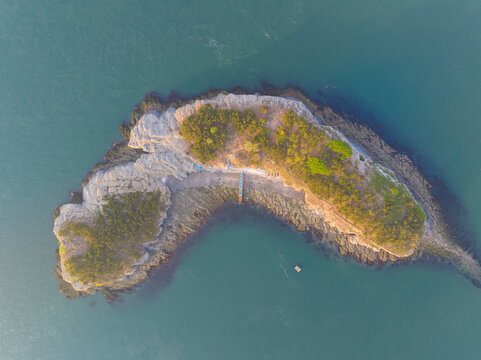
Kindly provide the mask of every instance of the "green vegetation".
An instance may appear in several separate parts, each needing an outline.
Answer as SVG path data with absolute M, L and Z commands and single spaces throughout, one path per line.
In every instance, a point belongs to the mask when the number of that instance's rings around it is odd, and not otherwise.
M 329 201 L 340 215 L 360 228 L 363 232 L 377 243 L 394 246 L 398 249 L 407 250 L 423 235 L 425 215 L 404 187 L 397 184 L 394 179 L 383 175 L 376 171 L 370 175 L 364 175 L 358 172 L 349 159 L 353 154 L 349 144 L 340 139 L 331 140 L 320 128 L 310 124 L 291 111 L 285 112 L 282 123 L 275 132 L 270 132 L 263 119 L 257 119 L 251 110 L 247 110 L 242 113 L 232 110 L 215 110 L 207 106 L 199 111 L 188 123 L 184 122 L 186 127 L 197 126 L 197 117 L 203 118 L 205 110 L 214 117 L 225 119 L 222 125 L 225 129 L 230 121 L 241 136 L 246 151 L 252 164 L 258 165 L 264 160 L 270 160 L 285 177 L 304 183 L 318 197 Z M 184 128 L 182 133 L 195 152 L 195 144 L 202 141 L 205 132 L 191 129 L 189 135 Z M 200 160 L 213 159 L 218 151 L 225 149 L 225 140 L 210 148 L 208 153 L 202 153 Z M 208 126 L 214 121 L 206 122 Z
M 278 166 L 287 169 L 287 175 L 305 183 L 314 194 L 331 202 L 342 216 L 360 228 L 379 244 L 387 244 L 396 245 L 400 248 L 409 247 L 412 240 L 417 240 L 423 232 L 424 220 L 424 214 L 403 186 L 398 188 L 392 179 L 387 178 L 390 182 L 387 188 L 372 187 L 371 182 L 379 181 L 376 176 L 374 180 L 359 173 L 349 160 L 352 151 L 347 143 L 341 140 L 329 140 L 323 131 L 300 118 L 292 112 L 287 112 L 283 119 L 284 123 L 276 132 L 273 137 L 264 148 L 267 156 L 272 158 Z M 390 188 L 395 188 L 392 193 Z
M 59 235 L 64 236 L 79 236 L 87 239 L 88 247 L 85 254 L 69 258 L 65 264 L 67 271 L 81 281 L 87 283 L 100 282 L 120 273 L 134 260 L 138 259 L 144 253 L 142 244 L 148 242 L 155 235 L 158 224 L 160 211 L 165 211 L 166 206 L 159 193 L 141 193 L 137 192 L 120 195 L 112 196 L 106 198 L 107 203 L 103 205 L 102 210 L 97 212 L 95 222 L 92 226 L 84 223 L 66 223 Z
M 386 175 L 389 175 L 393 180 L 396 179 L 393 173 L 385 169 L 384 172 L 388 174 Z
M 55 255 L 57 260 L 57 264 L 55 268 L 55 273 L 56 277 L 59 281 L 59 290 L 69 299 L 74 299 L 79 297 L 83 295 L 87 295 L 88 294 L 80 291 L 76 291 L 71 284 L 63 279 L 60 264 L 60 255 L 59 250 L 56 250 Z
M 339 153 L 344 157 L 342 158 L 350 158 L 352 154 L 352 151 L 350 147 L 347 143 L 340 139 L 336 139 L 329 142 L 329 148 L 333 151 Z
M 265 119 L 258 119 L 253 111 L 248 109 L 241 113 L 235 110 L 232 114 L 236 116 L 231 116 L 232 123 L 239 134 L 243 133 L 248 129 L 251 134 L 255 132 L 264 128 L 265 123 Z M 223 111 L 229 111 L 227 110 L 220 110 Z
M 399 193 L 399 189 L 395 187 L 391 187 L 393 188 L 390 188 L 391 193 L 393 196 L 397 196 Z
M 318 175 L 316 174 L 325 175 L 329 175 L 330 172 L 328 167 L 321 161 L 317 158 L 309 157 L 306 163 L 311 174 L 312 175 Z
M 218 152 L 224 150 L 227 139 L 227 126 L 230 122 L 239 134 L 247 131 L 251 134 L 264 128 L 265 120 L 257 118 L 255 114 L 252 110 L 247 110 L 242 113 L 236 110 L 229 110 L 214 108 L 209 104 L 203 107 L 194 115 L 187 118 L 181 125 L 181 134 L 189 144 L 192 151 L 202 162 L 206 162 L 215 158 Z
M 384 226 L 378 226 L 380 235 L 387 238 L 391 236 L 390 231 L 399 238 L 411 238 L 417 234 L 420 235 L 423 230 L 423 225 L 426 219 L 425 215 L 419 206 L 413 199 L 404 186 L 395 183 L 392 174 L 385 175 L 378 171 L 375 171 L 369 184 L 374 191 L 378 196 L 382 197 L 382 205 L 378 211 L 378 220 Z
M 200 109 L 196 114 L 187 118 L 181 125 L 181 134 L 190 144 L 190 148 L 201 161 L 205 162 L 214 158 L 218 150 L 224 149 L 227 138 L 227 122 L 229 117 L 239 116 L 233 111 L 223 111 L 218 109 L 214 109 L 211 105 L 206 105 Z

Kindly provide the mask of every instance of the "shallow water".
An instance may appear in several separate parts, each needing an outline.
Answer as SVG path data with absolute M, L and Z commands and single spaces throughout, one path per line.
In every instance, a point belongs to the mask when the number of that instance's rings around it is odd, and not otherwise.
M 481 44 L 480 1 L 345 1 L 205 1 L 198 3 L 183 1 L 143 5 L 128 1 L 82 2 L 21 0 L 0 5 L 0 162 L 3 166 L 0 178 L 0 264 L 0 358 L 10 359 L 251 359 L 325 358 L 330 359 L 398 358 L 479 359 L 481 350 L 477 335 L 481 329 L 480 291 L 451 269 L 424 264 L 378 269 L 352 263 L 305 242 L 305 237 L 275 220 L 244 213 L 238 208 L 213 221 L 181 256 L 174 271 L 159 275 L 112 307 L 99 296 L 70 301 L 59 295 L 53 269 L 56 240 L 52 233 L 52 211 L 57 204 L 67 201 L 70 189 L 79 188 L 81 179 L 119 136 L 118 126 L 144 94 L 155 89 L 166 96 L 172 89 L 186 97 L 213 87 L 259 87 L 262 80 L 278 85 L 292 83 L 305 89 L 312 97 L 332 101 L 341 109 L 362 116 L 393 142 L 411 150 L 412 156 L 430 177 L 444 182 L 454 198 L 448 210 L 462 220 L 456 230 L 471 247 L 481 246 L 481 163 L 477 157 L 481 150 L 481 102 Z M 305 270 L 298 275 L 291 268 L 300 262 Z M 452 196 L 440 187 L 443 199 Z

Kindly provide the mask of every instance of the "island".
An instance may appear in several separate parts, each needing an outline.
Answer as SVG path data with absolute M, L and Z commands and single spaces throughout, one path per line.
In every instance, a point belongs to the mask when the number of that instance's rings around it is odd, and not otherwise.
M 451 239 L 438 204 L 432 194 L 431 185 L 408 157 L 394 150 L 366 125 L 347 119 L 329 107 L 314 102 L 298 89 L 290 87 L 283 89 L 272 88 L 252 93 L 239 87 L 230 91 L 213 90 L 189 99 L 175 97 L 165 100 L 154 94 L 148 94 L 132 113 L 131 122 L 119 126 L 124 141 L 115 143 L 105 155 L 105 161 L 95 165 L 82 181 L 82 191 L 72 193 L 71 202 L 57 207 L 54 213 L 54 232 L 59 242 L 56 271 L 61 290 L 69 299 L 102 291 L 109 301 L 148 278 L 151 271 L 164 265 L 175 255 L 183 241 L 196 232 L 216 210 L 229 203 L 261 207 L 293 224 L 299 231 L 311 231 L 319 241 L 335 245 L 340 253 L 366 264 L 381 264 L 431 257 L 441 259 L 454 265 L 476 284 L 481 280 L 481 269 L 477 261 Z

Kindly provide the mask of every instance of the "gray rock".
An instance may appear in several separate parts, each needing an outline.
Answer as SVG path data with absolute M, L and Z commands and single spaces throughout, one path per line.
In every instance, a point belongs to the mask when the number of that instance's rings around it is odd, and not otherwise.
M 330 108 L 316 104 L 295 89 L 273 90 L 273 95 L 210 93 L 210 97 L 200 97 L 193 101 L 174 101 L 175 106 L 164 106 L 167 110 L 161 112 L 151 111 L 143 115 L 131 130 L 128 145 L 115 145 L 109 156 L 109 162 L 97 165 L 83 182 L 83 203 L 62 205 L 55 212 L 54 231 L 64 250 L 59 257 L 57 271 L 62 280 L 71 285 L 63 287 L 85 294 L 101 290 L 112 300 L 116 293 L 124 292 L 146 279 L 150 271 L 167 262 L 183 240 L 195 233 L 216 210 L 225 204 L 238 201 L 238 175 L 240 170 L 245 172 L 244 199 L 246 203 L 262 207 L 293 224 L 301 231 L 312 231 L 320 241 L 334 245 L 340 253 L 367 264 L 379 264 L 415 258 L 422 250 L 440 253 L 462 268 L 473 278 L 481 279 L 481 270 L 476 261 L 458 246 L 446 240 L 439 206 L 432 195 L 430 185 L 408 157 L 397 153 L 371 130 L 363 125 L 347 121 Z M 201 173 L 194 165 L 195 159 L 188 155 L 188 146 L 179 134 L 180 123 L 206 104 L 241 110 L 263 106 L 287 111 L 291 110 L 316 126 L 328 126 L 328 131 L 351 143 L 356 159 L 362 156 L 366 159 L 361 166 L 365 167 L 374 162 L 392 170 L 400 182 L 406 185 L 427 214 L 426 233 L 420 247 L 407 254 L 398 254 L 371 243 L 368 238 L 334 212 L 329 204 L 311 204 L 306 200 L 303 192 L 285 185 L 280 179 L 267 176 L 262 172 L 251 169 L 234 169 L 230 171 L 218 168 L 207 168 Z M 145 253 L 141 261 L 132 264 L 120 277 L 100 286 L 93 284 L 83 284 L 66 272 L 63 264 L 68 258 L 85 252 L 85 242 L 80 238 L 65 238 L 60 235 L 60 230 L 68 221 L 91 223 L 104 202 L 105 196 L 136 192 L 160 191 L 170 204 L 165 214 L 159 214 L 162 218 L 158 236 L 145 246 Z

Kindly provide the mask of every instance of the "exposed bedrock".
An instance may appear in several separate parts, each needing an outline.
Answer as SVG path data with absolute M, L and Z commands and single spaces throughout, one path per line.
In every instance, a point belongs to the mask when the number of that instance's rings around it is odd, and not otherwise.
M 322 241 L 334 244 L 340 253 L 367 264 L 376 264 L 413 259 L 424 253 L 451 262 L 473 281 L 481 281 L 481 269 L 476 260 L 448 238 L 438 204 L 432 195 L 430 184 L 407 156 L 396 152 L 368 127 L 348 121 L 328 107 L 315 104 L 296 89 L 282 89 L 270 89 L 268 96 L 257 94 L 229 94 L 223 91 L 212 91 L 189 100 L 176 99 L 171 102 L 159 103 L 155 110 L 149 111 L 138 119 L 131 130 L 128 144 L 115 144 L 105 157 L 106 162 L 96 165 L 84 179 L 82 196 L 76 196 L 76 202 L 59 206 L 55 212 L 54 232 L 62 245 L 56 271 L 61 283 L 61 290 L 71 297 L 103 291 L 108 299 L 113 299 L 117 293 L 127 291 L 147 278 L 151 270 L 165 263 L 171 258 L 182 241 L 197 231 L 214 212 L 225 204 L 237 202 L 239 193 L 239 172 L 243 172 L 245 176 L 243 202 L 264 208 L 293 224 L 301 231 L 311 231 Z M 401 253 L 373 244 L 368 238 L 369 234 L 362 234 L 337 214 L 329 204 L 311 202 L 302 189 L 287 186 L 281 178 L 267 175 L 262 169 L 236 168 L 228 170 L 215 164 L 200 171 L 195 160 L 189 153 L 187 145 L 179 133 L 180 123 L 207 103 L 222 108 L 246 109 L 252 107 L 269 106 L 280 113 L 291 110 L 313 124 L 330 127 L 372 161 L 392 170 L 399 182 L 405 184 L 426 213 L 425 235 L 417 247 L 408 252 Z M 87 244 L 84 238 L 62 236 L 60 231 L 67 222 L 93 223 L 96 212 L 100 210 L 106 196 L 147 191 L 160 192 L 168 207 L 160 216 L 160 225 L 156 237 L 143 245 L 145 253 L 141 260 L 131 263 L 121 276 L 102 283 L 82 283 L 66 271 L 65 263 L 70 257 L 84 254 Z
M 226 185 L 191 187 L 178 190 L 172 198 L 172 204 L 168 212 L 158 244 L 150 249 L 152 256 L 133 273 L 103 288 L 111 296 L 130 288 L 147 278 L 150 270 L 154 269 L 170 260 L 184 240 L 195 234 L 216 211 L 228 204 L 235 204 L 238 200 L 238 188 Z M 335 246 L 342 255 L 353 257 L 356 261 L 368 264 L 383 264 L 390 261 L 408 260 L 412 257 L 400 258 L 381 249 L 374 249 L 354 241 L 349 234 L 344 233 L 324 222 L 318 214 L 311 210 L 307 209 L 304 200 L 295 196 L 272 192 L 264 189 L 254 188 L 250 182 L 247 175 L 243 206 L 254 206 L 266 209 L 275 215 L 294 225 L 299 231 L 313 231 L 318 240 Z

